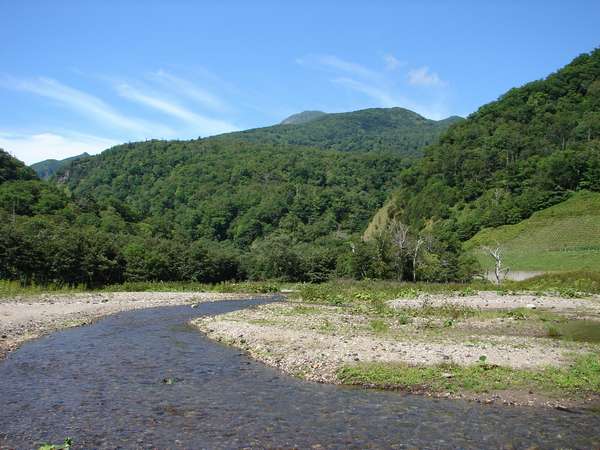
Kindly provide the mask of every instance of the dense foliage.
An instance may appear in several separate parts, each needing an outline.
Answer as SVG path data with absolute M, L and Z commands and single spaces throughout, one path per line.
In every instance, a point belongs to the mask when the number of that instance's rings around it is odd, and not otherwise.
M 86 157 L 91 156 L 87 153 L 81 153 L 83 154 L 71 157 L 60 160 L 50 159 L 39 162 L 31 165 L 30 167 L 35 171 L 39 178 L 44 179 L 49 179 L 59 170 L 70 165 L 70 163 Z
M 320 237 L 348 235 L 361 232 L 375 209 L 382 204 L 387 192 L 397 183 L 404 164 L 399 156 L 378 154 L 352 154 L 297 147 L 249 144 L 231 139 L 187 141 L 152 141 L 118 146 L 95 158 L 82 160 L 68 169 L 67 185 L 77 197 L 90 198 L 102 205 L 112 205 L 125 221 L 141 221 L 152 235 L 167 238 L 180 237 L 192 240 L 202 239 L 229 241 L 239 248 L 248 248 L 258 239 L 280 231 L 293 240 L 312 242 Z
M 35 172 L 24 164 L 24 163 L 13 157 L 7 152 L 0 148 L 0 183 L 13 180 L 30 180 L 36 178 Z
M 309 121 L 304 117 L 300 117 L 300 123 L 283 124 L 233 133 L 228 136 L 256 143 L 271 143 L 279 145 L 298 145 L 343 151 L 368 152 L 374 151 L 394 153 L 405 156 L 420 156 L 422 148 L 434 142 L 449 126 L 462 120 L 455 116 L 439 121 L 429 120 L 412 111 L 401 108 L 373 108 L 352 112 L 320 115 L 309 114 Z
M 600 191 L 600 49 L 587 54 L 583 54 L 562 69 L 543 80 L 533 82 L 509 91 L 498 100 L 482 107 L 466 120 L 453 126 L 441 137 L 439 142 L 426 149 L 424 158 L 403 172 L 393 211 L 417 229 L 433 220 L 446 241 L 454 239 L 466 240 L 482 228 L 517 223 L 536 211 L 552 205 L 567 198 L 570 192 L 581 189 Z
M 406 164 L 399 156 L 382 154 L 351 154 L 307 148 L 251 144 L 227 139 L 190 141 L 152 141 L 116 147 L 97 157 L 82 159 L 66 168 L 57 178 L 62 184 L 39 181 L 13 181 L 0 184 L 0 213 L 2 217 L 0 249 L 0 278 L 19 279 L 25 282 L 99 285 L 127 281 L 160 280 L 186 280 L 213 282 L 231 279 L 277 279 L 319 281 L 335 276 L 351 275 L 352 243 L 357 242 L 373 211 L 380 206 Z

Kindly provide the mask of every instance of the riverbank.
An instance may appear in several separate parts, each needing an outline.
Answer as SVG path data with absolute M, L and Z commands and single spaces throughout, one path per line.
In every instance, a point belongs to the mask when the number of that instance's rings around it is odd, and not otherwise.
M 228 299 L 243 299 L 257 296 L 246 294 L 183 292 L 102 292 L 99 293 L 45 294 L 31 296 L 18 296 L 0 299 L 0 359 L 4 358 L 8 352 L 15 350 L 23 343 L 60 329 L 90 324 L 99 319 L 111 314 L 136 309 L 189 304 Z
M 528 294 L 510 295 L 490 291 L 434 294 L 410 293 L 405 297 L 383 302 L 376 296 L 358 292 L 351 298 L 334 298 L 336 304 L 317 304 L 300 299 L 195 320 L 194 324 L 211 338 L 244 349 L 253 357 L 288 374 L 312 381 L 396 389 L 433 396 L 470 399 L 482 402 L 569 408 L 584 405 L 598 405 L 600 400 L 600 297 L 576 298 Z

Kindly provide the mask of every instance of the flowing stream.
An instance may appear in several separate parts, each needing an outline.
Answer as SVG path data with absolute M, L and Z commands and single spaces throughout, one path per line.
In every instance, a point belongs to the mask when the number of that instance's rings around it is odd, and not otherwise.
M 600 448 L 600 416 L 592 413 L 572 413 L 552 410 L 482 405 L 460 401 L 434 399 L 397 393 L 316 384 L 293 379 L 252 360 L 235 349 L 210 341 L 186 323 L 198 315 L 222 313 L 264 302 L 254 300 L 205 303 L 194 309 L 187 306 L 158 308 L 119 313 L 90 326 L 65 330 L 26 344 L 0 363 L 0 448 L 34 448 L 44 442 L 60 443 L 67 437 L 72 437 L 75 448 L 236 448 L 241 447 L 410 448 L 528 448 L 534 446 L 545 448 Z

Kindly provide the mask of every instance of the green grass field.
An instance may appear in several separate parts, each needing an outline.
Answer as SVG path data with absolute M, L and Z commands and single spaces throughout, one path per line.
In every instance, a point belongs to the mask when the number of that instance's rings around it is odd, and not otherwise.
M 482 230 L 465 244 L 467 250 L 473 251 L 484 268 L 492 268 L 493 260 L 480 249 L 485 245 L 495 246 L 498 242 L 504 249 L 504 265 L 515 271 L 600 271 L 600 194 L 581 190 L 564 202 L 538 212 L 528 219 L 517 224 Z

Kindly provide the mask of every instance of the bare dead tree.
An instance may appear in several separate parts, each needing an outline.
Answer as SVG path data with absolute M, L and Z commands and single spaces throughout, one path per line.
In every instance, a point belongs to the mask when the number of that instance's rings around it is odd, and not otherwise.
M 392 219 L 388 225 L 388 231 L 390 238 L 390 240 L 395 249 L 400 253 L 404 252 L 408 246 L 409 240 L 409 227 L 397 219 Z
M 396 258 L 398 279 L 400 282 L 402 279 L 402 271 L 403 273 L 402 261 L 405 256 L 408 253 L 410 240 L 409 227 L 396 218 L 390 220 L 387 226 L 387 234 Z
M 510 269 L 503 267 L 503 249 L 497 242 L 495 247 L 484 246 L 483 249 L 494 259 L 495 263 L 494 273 L 495 277 L 495 282 L 499 285 L 506 277 Z
M 414 243 L 413 250 L 412 259 L 413 265 L 412 263 L 413 271 L 413 282 L 416 282 L 417 261 L 418 259 L 419 253 L 422 246 L 425 242 L 425 239 L 420 233 Z

